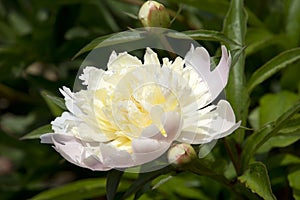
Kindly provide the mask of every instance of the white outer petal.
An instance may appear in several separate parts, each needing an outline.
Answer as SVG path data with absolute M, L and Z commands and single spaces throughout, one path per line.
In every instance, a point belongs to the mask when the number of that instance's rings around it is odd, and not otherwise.
M 111 169 L 111 167 L 106 166 L 99 160 L 93 155 L 89 153 L 83 145 L 81 141 L 72 136 L 67 135 L 63 134 L 55 134 L 51 133 L 49 134 L 45 134 L 41 136 L 41 142 L 43 143 L 47 143 L 54 144 L 54 146 L 55 150 L 59 152 L 65 159 L 72 163 L 81 167 L 88 168 L 92 170 L 98 170 L 103 171 Z
M 211 127 L 215 132 L 213 135 L 213 139 L 218 139 L 224 137 L 228 135 L 238 128 L 240 125 L 241 121 L 240 120 L 237 124 L 235 121 L 236 121 L 235 115 L 230 104 L 226 101 L 224 100 L 220 100 L 217 106 L 216 113 L 217 111 L 217 119 L 213 120 L 212 125 L 212 127 Z
M 139 165 L 152 161 L 160 156 L 167 151 L 171 144 L 170 142 L 156 140 L 149 138 L 139 138 L 132 141 L 133 153 L 133 155 L 132 156 L 135 162 L 135 165 Z
M 54 133 L 64 133 L 70 135 L 76 136 L 78 139 L 82 139 L 86 142 L 105 142 L 109 140 L 102 132 L 102 131 L 97 124 L 97 121 L 94 115 L 94 108 L 90 97 L 90 93 L 83 91 L 76 93 L 72 93 L 69 88 L 63 87 L 62 93 L 65 97 L 66 105 L 71 112 L 64 112 L 61 117 L 57 117 L 51 124 L 54 131 Z
M 222 56 L 220 61 L 216 68 L 212 71 L 210 71 L 210 57 L 206 49 L 202 47 L 197 47 L 196 50 L 192 44 L 190 51 L 186 54 L 185 58 L 185 62 L 187 66 L 190 66 L 194 68 L 204 81 L 206 81 L 207 85 L 208 85 L 211 96 L 211 101 L 215 99 L 220 93 L 223 90 L 227 83 L 228 78 L 231 59 L 230 55 L 228 55 L 225 45 L 221 47 L 222 51 Z
M 212 111 L 207 114 L 215 114 L 217 117 L 212 118 L 212 122 L 202 127 L 197 127 L 200 129 L 198 130 L 187 130 L 183 130 L 181 134 L 177 139 L 177 141 L 182 142 L 193 144 L 202 144 L 210 142 L 213 140 L 221 138 L 226 136 L 230 134 L 236 130 L 240 125 L 241 122 L 236 123 L 235 120 L 236 121 L 234 113 L 230 105 L 227 101 L 223 100 L 220 100 L 217 106 L 216 110 Z M 201 132 L 198 131 L 201 130 Z
M 79 121 L 81 121 L 75 117 L 75 116 L 68 112 L 63 112 L 61 116 L 56 118 L 55 119 L 55 120 L 51 122 L 53 131 L 56 133 L 65 133 L 69 131 L 67 130 L 71 128 Z
M 108 166 L 112 168 L 126 168 L 134 166 L 135 164 L 131 156 L 127 151 L 123 150 L 119 150 L 112 146 L 108 144 L 102 143 L 100 143 L 99 147 L 103 158 L 103 164 L 104 162 L 105 166 Z
M 103 75 L 105 71 L 92 66 L 88 66 L 83 69 L 83 75 L 82 73 L 79 77 L 79 79 L 83 81 L 82 85 L 87 85 L 87 89 L 90 90 L 96 90 L 100 88 L 100 84 L 99 84 Z

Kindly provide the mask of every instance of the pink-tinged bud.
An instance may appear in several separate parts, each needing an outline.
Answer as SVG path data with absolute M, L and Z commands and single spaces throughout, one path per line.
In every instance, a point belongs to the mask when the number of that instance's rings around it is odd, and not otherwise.
M 169 163 L 171 163 L 177 165 L 183 165 L 188 163 L 195 158 L 196 158 L 196 153 L 192 146 L 190 144 L 180 143 L 182 144 L 177 144 L 170 148 L 168 152 L 168 157 Z
M 144 3 L 140 9 L 139 12 L 138 16 L 144 27 L 160 27 L 165 28 L 169 27 L 170 23 L 170 18 L 168 13 L 165 7 L 161 4 L 155 1 L 148 1 Z

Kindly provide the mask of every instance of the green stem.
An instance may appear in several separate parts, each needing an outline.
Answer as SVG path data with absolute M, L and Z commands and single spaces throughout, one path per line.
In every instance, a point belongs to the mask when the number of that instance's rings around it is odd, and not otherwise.
M 230 181 L 222 174 L 219 174 L 214 171 L 203 164 L 203 161 L 197 158 L 196 158 L 190 162 L 189 163 L 182 166 L 181 167 L 182 169 L 187 170 L 195 174 L 200 175 L 204 175 L 210 177 L 224 185 L 228 187 L 229 187 L 232 185 Z
M 238 160 L 236 159 L 232 150 L 233 149 L 228 143 L 228 142 L 227 138 L 223 138 L 223 140 L 222 140 L 224 144 L 224 146 L 232 162 L 236 172 L 238 174 L 240 170 L 240 166 Z
M 234 110 L 238 120 L 242 120 L 242 125 L 246 125 L 248 110 L 249 100 L 249 96 L 245 87 L 245 79 L 244 75 L 245 61 L 245 56 L 243 51 L 238 57 L 236 62 L 231 68 L 231 70 L 226 91 L 227 97 L 231 104 Z M 241 46 L 240 48 L 243 48 L 245 40 L 245 36 L 247 28 L 247 15 L 244 8 L 243 0 L 231 0 L 229 9 L 225 18 L 223 26 L 223 31 L 226 36 Z M 243 142 L 245 133 L 244 129 L 240 129 L 236 131 L 235 137 L 236 141 L 240 144 Z M 230 49 L 233 50 L 237 47 L 230 45 Z M 233 55 L 234 58 L 238 55 Z

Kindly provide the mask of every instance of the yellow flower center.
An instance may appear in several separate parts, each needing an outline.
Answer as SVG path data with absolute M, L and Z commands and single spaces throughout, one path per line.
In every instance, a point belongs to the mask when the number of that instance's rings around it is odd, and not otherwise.
M 94 108 L 95 116 L 97 120 L 97 124 L 102 132 L 108 138 L 111 140 L 111 144 L 121 150 L 125 150 L 132 154 L 132 149 L 131 145 L 132 139 L 140 137 L 144 129 L 151 125 L 155 125 L 160 131 L 163 136 L 167 136 L 162 119 L 163 114 L 167 112 L 174 111 L 179 112 L 180 110 L 178 100 L 174 93 L 167 88 L 154 83 L 146 84 L 138 84 L 138 82 L 132 81 L 120 88 L 116 88 L 113 93 L 103 89 L 100 89 L 95 92 Z M 122 81 L 121 85 L 127 81 Z

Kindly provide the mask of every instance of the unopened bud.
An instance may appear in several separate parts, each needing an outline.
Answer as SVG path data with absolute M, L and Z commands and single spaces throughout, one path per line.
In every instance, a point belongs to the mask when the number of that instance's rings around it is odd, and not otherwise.
M 171 163 L 177 165 L 181 165 L 189 163 L 189 162 L 195 158 L 196 158 L 196 153 L 192 146 L 190 144 L 180 143 L 182 144 L 177 144 L 170 148 L 168 152 L 168 157 L 169 163 Z
M 170 18 L 168 13 L 165 7 L 161 4 L 155 1 L 146 1 L 142 6 L 139 11 L 139 15 L 138 16 L 144 27 L 157 27 L 168 28 L 170 24 Z

